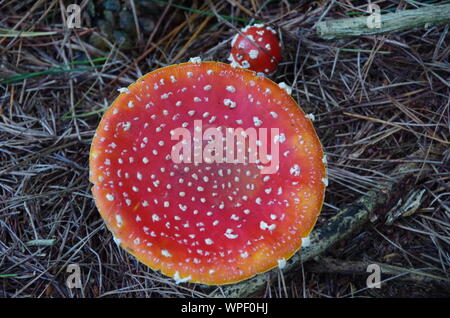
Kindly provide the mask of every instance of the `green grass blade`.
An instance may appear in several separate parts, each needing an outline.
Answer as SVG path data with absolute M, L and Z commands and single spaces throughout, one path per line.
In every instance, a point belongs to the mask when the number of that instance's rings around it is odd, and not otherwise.
M 54 31 L 48 32 L 31 32 L 12 30 L 6 29 L 4 28 L 0 28 L 0 37 L 36 37 L 54 35 L 58 33 L 59 32 Z
M 70 69 L 71 68 L 53 68 L 48 70 L 36 72 L 20 75 L 15 75 L 5 79 L 0 79 L 0 84 L 7 85 L 5 84 L 10 84 L 16 82 L 22 81 L 22 80 L 34 77 L 45 75 L 62 73 L 75 72 L 79 72 L 92 70 L 98 68 L 103 67 L 103 65 L 96 65 L 94 66 L 82 67 Z M 80 60 L 78 64 L 82 64 Z M 77 62 L 73 62 L 71 63 L 75 63 Z M 76 64 L 72 64 L 72 65 L 76 65 Z
M 90 64 L 91 62 L 95 64 L 95 63 L 102 62 L 106 61 L 108 58 L 106 57 L 101 57 L 90 60 L 88 60 L 74 61 L 67 64 L 69 65 L 75 65 Z
M 157 0 L 150 0 L 152 1 L 161 4 L 169 5 L 175 8 L 191 12 L 200 14 L 203 15 L 214 16 L 216 15 L 212 12 L 195 9 L 181 5 L 165 2 L 167 1 Z M 253 19 L 250 19 L 234 17 L 226 15 L 220 15 L 219 13 L 219 16 L 226 20 L 231 21 L 237 21 L 246 23 L 250 23 Z M 255 23 L 258 23 L 260 21 L 255 20 Z
M 19 275 L 17 274 L 0 274 L 0 278 L 3 278 L 16 277 Z
M 104 108 L 97 110 L 85 113 L 77 114 L 73 114 L 75 115 L 70 114 L 70 115 L 67 113 L 60 117 L 63 119 L 81 118 L 86 117 L 87 117 L 101 113 L 107 110 L 110 107 L 105 107 L 107 108 Z
M 333 48 L 335 49 L 342 52 L 355 52 L 366 53 L 370 53 L 374 51 L 372 50 L 364 49 L 360 49 L 344 48 Z M 377 51 L 374 53 L 381 54 L 390 54 L 393 52 L 387 51 Z

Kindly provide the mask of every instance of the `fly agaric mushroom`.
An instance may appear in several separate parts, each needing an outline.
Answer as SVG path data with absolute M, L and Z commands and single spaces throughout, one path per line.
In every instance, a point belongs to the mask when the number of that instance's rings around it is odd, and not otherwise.
M 232 41 L 231 45 L 232 47 L 229 61 L 231 61 L 232 65 L 250 69 L 259 73 L 269 74 L 275 71 L 277 66 L 281 59 L 281 45 L 276 32 L 273 28 L 259 24 L 258 24 L 241 29 L 241 33 L 236 34 Z
M 189 281 L 215 285 L 237 282 L 284 264 L 299 248 L 314 226 L 323 203 L 326 178 L 324 157 L 321 145 L 311 122 L 285 89 L 268 79 L 247 70 L 216 62 L 204 62 L 194 59 L 193 62 L 165 67 L 147 74 L 128 87 L 120 90 L 121 93 L 104 115 L 93 138 L 90 155 L 90 181 L 94 184 L 92 190 L 98 210 L 118 243 L 141 262 L 175 279 L 177 283 Z M 241 162 L 228 158 L 224 160 L 207 158 L 208 149 L 215 134 L 215 142 L 233 129 L 238 132 L 222 154 L 227 155 L 231 152 L 231 146 L 239 143 L 239 137 L 257 131 L 258 135 L 252 144 L 238 149 L 233 156 L 238 159 L 241 149 L 249 150 Z M 271 152 L 263 150 L 264 130 L 278 129 L 277 134 L 269 137 Z M 251 152 L 260 156 L 250 163 Z M 180 132 L 193 136 L 192 140 L 185 139 Z M 221 152 L 217 146 L 209 154 Z M 176 152 L 177 145 L 184 147 L 183 151 Z M 200 156 L 197 148 L 205 148 Z M 189 149 L 194 149 L 189 158 Z M 271 165 L 273 170 L 264 169 Z

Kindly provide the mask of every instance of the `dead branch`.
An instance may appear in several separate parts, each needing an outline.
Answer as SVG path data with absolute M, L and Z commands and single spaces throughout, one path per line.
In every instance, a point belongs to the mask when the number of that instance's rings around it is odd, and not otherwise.
M 334 273 L 352 275 L 367 275 L 367 266 L 370 264 L 376 262 L 360 261 L 345 261 L 327 257 L 321 257 L 320 259 L 307 265 L 305 269 L 309 272 L 320 273 Z M 391 276 L 400 275 L 399 279 L 416 283 L 433 283 L 450 286 L 450 279 L 447 278 L 426 270 L 412 269 L 405 268 L 388 264 L 380 263 L 375 263 L 380 266 L 382 274 Z
M 368 22 L 370 16 L 322 21 L 317 24 L 316 30 L 320 37 L 324 39 L 331 39 L 347 37 L 351 37 L 369 35 L 376 35 L 418 28 L 429 28 L 433 26 L 437 26 L 450 23 L 450 4 L 444 4 L 442 5 L 428 6 L 417 9 L 400 11 L 400 12 L 384 14 L 381 15 L 380 24 L 376 25 L 372 24 L 370 29 Z

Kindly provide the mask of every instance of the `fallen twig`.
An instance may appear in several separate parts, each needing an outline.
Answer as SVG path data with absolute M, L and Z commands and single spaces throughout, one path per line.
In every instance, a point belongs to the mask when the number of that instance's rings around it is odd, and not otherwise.
M 395 13 L 381 14 L 379 24 L 373 23 L 371 24 L 367 21 L 372 17 L 368 16 L 353 18 L 327 20 L 319 22 L 316 27 L 317 33 L 324 39 L 329 39 L 358 36 L 383 34 L 418 28 L 429 28 L 433 26 L 437 26 L 450 23 L 450 4 L 428 6 L 417 9 L 399 11 Z
M 450 285 L 450 279 L 438 275 L 428 271 L 425 269 L 410 269 L 392 265 L 375 262 L 351 261 L 347 261 L 339 260 L 327 257 L 324 257 L 306 267 L 306 270 L 310 272 L 321 273 L 325 272 L 328 273 L 367 275 L 367 268 L 369 264 L 374 263 L 380 266 L 381 272 L 386 275 L 403 275 L 398 279 L 412 281 L 416 283 L 428 283 L 432 282 L 440 284 Z

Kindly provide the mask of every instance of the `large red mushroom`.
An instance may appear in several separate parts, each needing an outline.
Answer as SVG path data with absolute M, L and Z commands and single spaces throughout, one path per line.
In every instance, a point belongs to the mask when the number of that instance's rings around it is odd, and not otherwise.
M 93 138 L 90 156 L 90 179 L 93 184 L 92 190 L 98 210 L 118 243 L 141 262 L 175 279 L 177 283 L 188 281 L 216 285 L 237 282 L 284 264 L 300 247 L 314 226 L 323 203 L 326 181 L 326 169 L 322 147 L 311 122 L 287 91 L 285 85 L 280 86 L 265 77 L 257 76 L 254 72 L 217 62 L 203 62 L 194 58 L 192 62 L 161 68 L 147 74 L 123 90 L 104 115 Z M 255 145 L 245 146 L 244 161 L 218 158 L 219 148 L 209 152 L 213 134 L 203 134 L 209 128 L 209 132 L 224 133 L 233 129 L 238 132 L 235 145 L 239 144 L 238 134 L 245 137 L 250 127 L 259 133 Z M 265 127 L 270 146 L 263 153 L 263 132 Z M 179 131 L 192 134 L 192 140 L 183 139 Z M 252 153 L 262 154 L 256 161 L 249 160 Z M 223 150 L 224 157 L 230 153 L 230 142 Z M 271 129 L 278 129 L 277 135 L 270 135 Z M 239 150 L 234 152 L 234 158 L 239 158 Z

